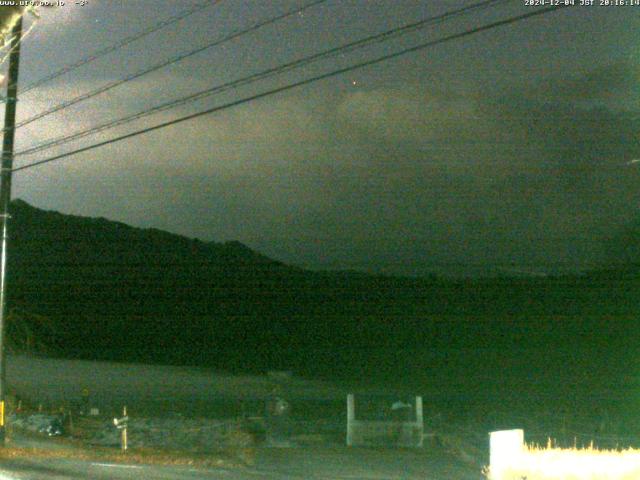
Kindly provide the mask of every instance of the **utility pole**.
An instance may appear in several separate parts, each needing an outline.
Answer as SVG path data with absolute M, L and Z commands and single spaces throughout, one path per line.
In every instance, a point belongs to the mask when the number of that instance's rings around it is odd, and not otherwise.
M 11 31 L 9 64 L 2 154 L 0 176 L 0 223 L 2 229 L 0 247 L 0 447 L 4 446 L 6 429 L 5 422 L 6 369 L 5 336 L 6 324 L 6 283 L 8 230 L 13 162 L 18 79 L 19 67 L 20 47 L 22 32 L 22 16 L 20 16 Z

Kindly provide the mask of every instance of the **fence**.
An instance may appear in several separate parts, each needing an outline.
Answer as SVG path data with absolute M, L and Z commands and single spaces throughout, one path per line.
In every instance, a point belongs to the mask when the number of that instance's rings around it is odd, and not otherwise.
M 347 399 L 347 446 L 386 446 L 409 447 L 422 447 L 423 443 L 424 430 L 422 397 L 416 396 L 413 403 L 397 400 L 385 408 L 373 410 L 379 415 L 371 415 L 371 408 L 367 409 L 367 402 L 363 402 L 362 409 L 357 411 L 359 404 L 353 394 L 348 394 Z M 384 404 L 373 402 L 379 407 Z

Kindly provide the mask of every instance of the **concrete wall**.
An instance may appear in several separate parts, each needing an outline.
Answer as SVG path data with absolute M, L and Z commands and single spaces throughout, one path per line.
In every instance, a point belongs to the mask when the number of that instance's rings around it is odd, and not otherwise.
M 357 417 L 354 394 L 348 394 L 347 399 L 347 435 L 346 442 L 348 446 L 376 446 L 399 447 L 423 447 L 424 430 L 422 397 L 416 395 L 414 404 L 415 414 L 415 421 L 406 421 L 362 420 Z

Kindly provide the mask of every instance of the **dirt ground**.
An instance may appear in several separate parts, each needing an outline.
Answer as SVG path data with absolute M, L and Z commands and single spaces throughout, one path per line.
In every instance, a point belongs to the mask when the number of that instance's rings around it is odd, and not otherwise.
M 483 478 L 481 470 L 486 461 L 486 453 L 480 448 L 463 445 L 456 439 L 445 436 L 428 442 L 423 449 L 369 448 L 349 448 L 345 446 L 345 400 L 349 387 L 295 378 L 288 382 L 287 394 L 297 409 L 293 419 L 292 440 L 288 448 L 269 448 L 259 432 L 249 429 L 238 418 L 255 419 L 261 412 L 264 399 L 274 382 L 265 376 L 230 376 L 200 369 L 59 360 L 16 356 L 8 360 L 8 381 L 15 394 L 33 410 L 13 417 L 15 431 L 30 430 L 29 447 L 35 442 L 43 448 L 53 445 L 61 446 L 58 440 L 36 432 L 47 419 L 46 412 L 54 412 L 61 407 L 73 411 L 89 405 L 99 409 L 99 417 L 75 417 L 73 437 L 90 447 L 118 449 L 119 432 L 112 426 L 112 419 L 126 403 L 131 418 L 129 436 L 132 448 L 167 448 L 199 453 L 221 450 L 229 451 L 246 478 L 391 479 L 439 479 L 462 480 Z M 40 407 L 45 414 L 37 413 Z

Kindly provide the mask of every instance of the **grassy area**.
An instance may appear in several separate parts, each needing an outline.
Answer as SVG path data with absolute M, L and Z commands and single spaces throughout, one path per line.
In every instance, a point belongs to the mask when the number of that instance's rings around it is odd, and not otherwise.
M 629 449 L 621 450 L 614 450 L 596 449 L 592 444 L 587 447 L 559 448 L 553 447 L 550 439 L 546 447 L 530 444 L 525 444 L 520 452 L 515 452 L 511 449 L 507 450 L 504 455 L 492 454 L 492 464 L 490 468 L 486 469 L 485 473 L 490 480 L 635 480 L 640 478 L 640 450 Z
M 96 446 L 86 443 L 83 432 L 83 428 L 92 428 L 94 421 L 90 419 L 86 422 L 80 422 L 74 429 L 74 437 L 63 437 L 47 438 L 39 434 L 23 431 L 12 430 L 5 449 L 0 449 L 0 459 L 15 458 L 45 459 L 50 458 L 80 460 L 94 462 L 107 462 L 133 464 L 137 464 L 212 467 L 234 467 L 250 465 L 254 462 L 254 450 L 250 447 L 225 447 L 213 452 L 204 453 L 186 450 L 177 450 L 140 447 L 130 448 L 125 452 L 113 447 Z

